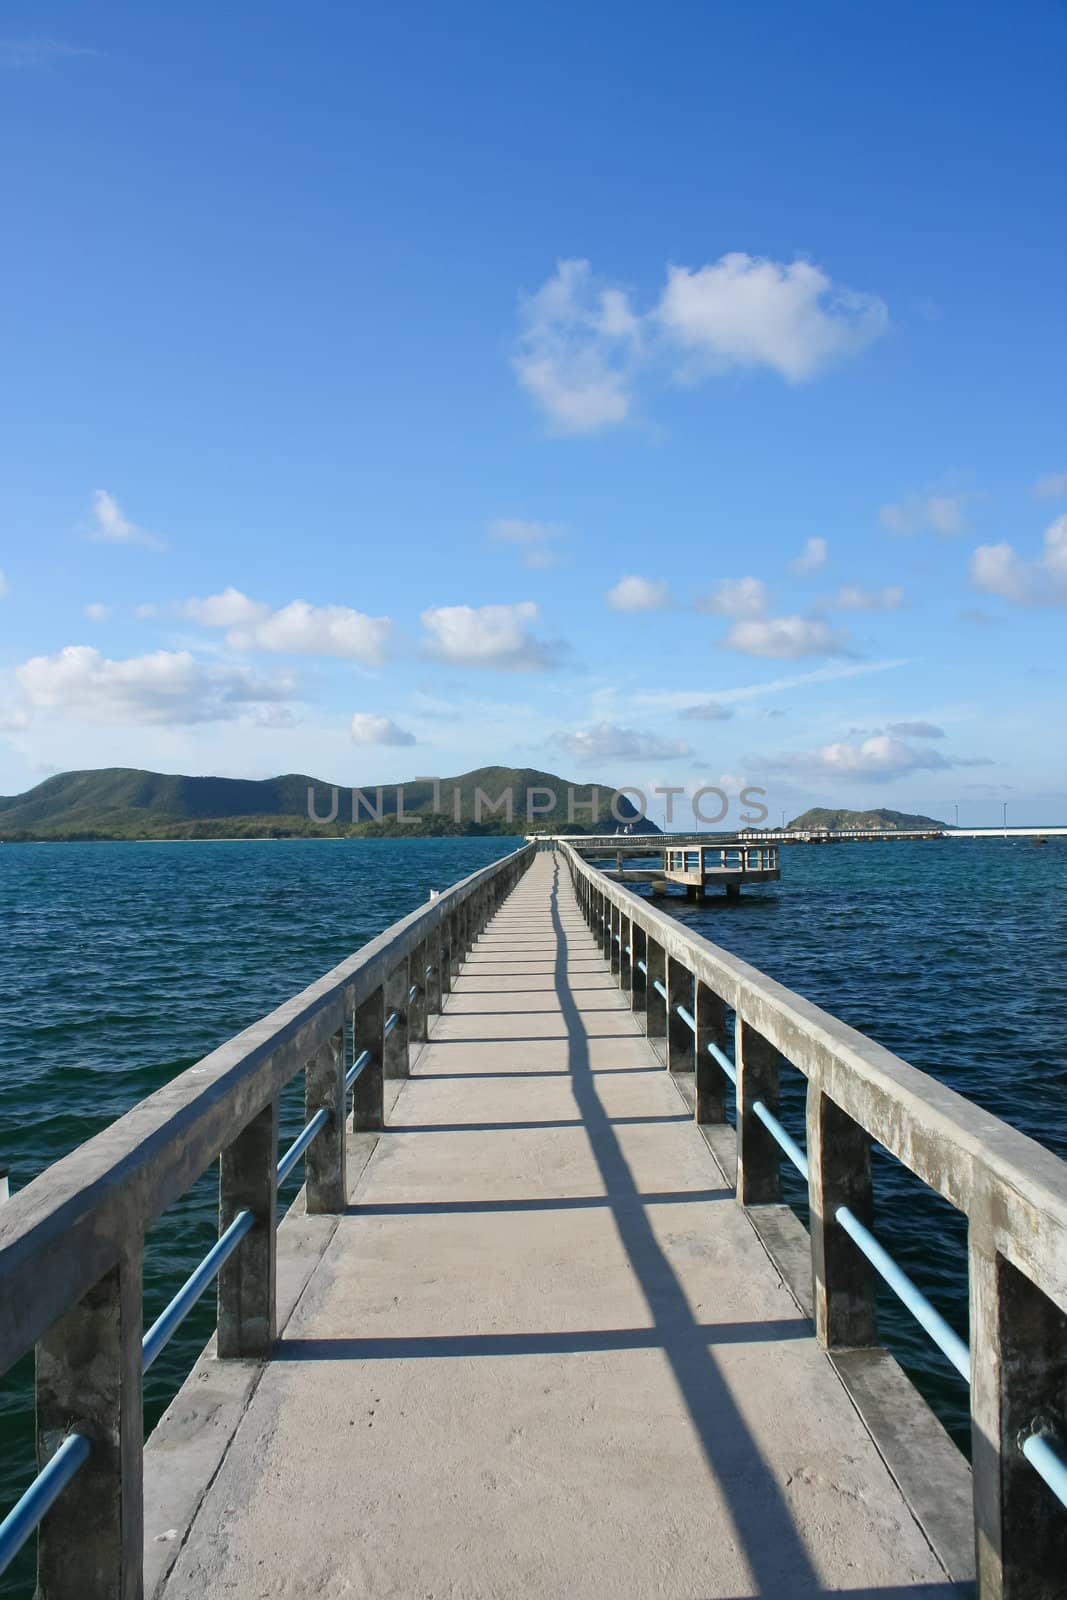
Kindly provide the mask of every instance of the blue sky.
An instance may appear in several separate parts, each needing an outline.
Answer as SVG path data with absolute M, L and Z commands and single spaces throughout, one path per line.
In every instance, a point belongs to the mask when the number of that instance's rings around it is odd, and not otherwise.
M 288 770 L 364 785 L 491 764 L 540 766 L 587 782 L 765 787 L 773 817 L 813 804 L 896 806 L 975 823 L 1067 820 L 1063 627 L 1067 597 L 1067 440 L 1064 427 L 1065 13 L 1058 4 L 519 6 L 121 5 L 7 5 L 0 30 L 0 125 L 6 188 L 0 568 L 0 792 L 17 793 L 55 770 L 108 764 L 259 777 Z

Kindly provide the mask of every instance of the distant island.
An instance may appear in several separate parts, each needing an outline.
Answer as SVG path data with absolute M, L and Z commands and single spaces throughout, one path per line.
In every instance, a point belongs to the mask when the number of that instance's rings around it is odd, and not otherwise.
M 910 814 L 884 808 L 862 811 L 814 807 L 807 810 L 786 825 L 788 829 L 805 830 L 817 829 L 840 830 L 864 830 L 913 832 L 930 829 L 946 829 L 949 825 L 941 821 L 919 814 Z
M 621 824 L 611 810 L 614 785 L 575 784 L 554 774 L 532 769 L 485 767 L 453 777 L 415 780 L 401 785 L 340 786 L 297 773 L 263 780 L 181 776 L 124 768 L 75 771 L 55 775 L 20 796 L 0 797 L 0 839 L 5 842 L 356 837 L 369 838 L 488 835 L 505 836 L 535 832 L 616 832 Z M 615 809 L 629 831 L 654 834 L 661 830 L 620 794 Z M 527 796 L 535 807 L 555 803 L 528 821 Z M 309 789 L 313 797 L 314 819 L 309 814 Z

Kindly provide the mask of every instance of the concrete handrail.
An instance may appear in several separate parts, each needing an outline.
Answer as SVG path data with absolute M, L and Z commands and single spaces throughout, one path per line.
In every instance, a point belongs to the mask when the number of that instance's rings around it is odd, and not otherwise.
M 1062 1440 L 1067 1432 L 1067 1162 L 850 1026 L 693 931 L 587 863 L 569 841 L 555 845 L 566 862 L 586 918 L 651 1040 L 661 1040 L 669 1070 L 694 1073 L 695 1118 L 704 1123 L 725 1122 L 724 1048 L 728 1045 L 727 1010 L 735 1014 L 733 1076 L 736 1086 L 737 1199 L 746 1208 L 778 1202 L 782 1150 L 766 1125 L 778 1106 L 780 1057 L 807 1078 L 807 1147 L 813 1303 L 818 1340 L 830 1351 L 877 1344 L 873 1273 L 837 1216 L 869 1223 L 873 1207 L 870 1150 L 874 1141 L 967 1217 L 969 1230 L 970 1370 L 977 1573 L 982 1600 L 1059 1595 L 1067 1533 L 1063 1510 L 1024 1458 L 1022 1447 L 1040 1429 Z

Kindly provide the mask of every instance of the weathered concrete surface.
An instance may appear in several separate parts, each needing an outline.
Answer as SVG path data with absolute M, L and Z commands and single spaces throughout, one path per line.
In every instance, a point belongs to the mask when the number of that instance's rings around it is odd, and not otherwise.
M 633 1021 L 552 857 L 540 856 L 474 949 L 356 1189 L 254 1393 L 163 1590 L 168 1599 L 371 1596 L 402 1600 L 556 1600 L 848 1596 L 941 1600 L 952 1592 L 836 1376 L 711 1162 L 703 1139 Z

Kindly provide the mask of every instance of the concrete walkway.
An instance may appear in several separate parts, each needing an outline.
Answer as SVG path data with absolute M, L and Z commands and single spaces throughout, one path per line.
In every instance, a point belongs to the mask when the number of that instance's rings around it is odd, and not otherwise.
M 673 1086 L 635 1025 L 582 920 L 566 876 L 542 854 L 478 943 L 361 1179 L 256 1389 L 165 1585 L 166 1600 L 373 1596 L 377 1600 L 635 1600 L 846 1595 L 869 1600 L 943 1600 L 954 1594 L 829 1364 L 720 1176 Z

